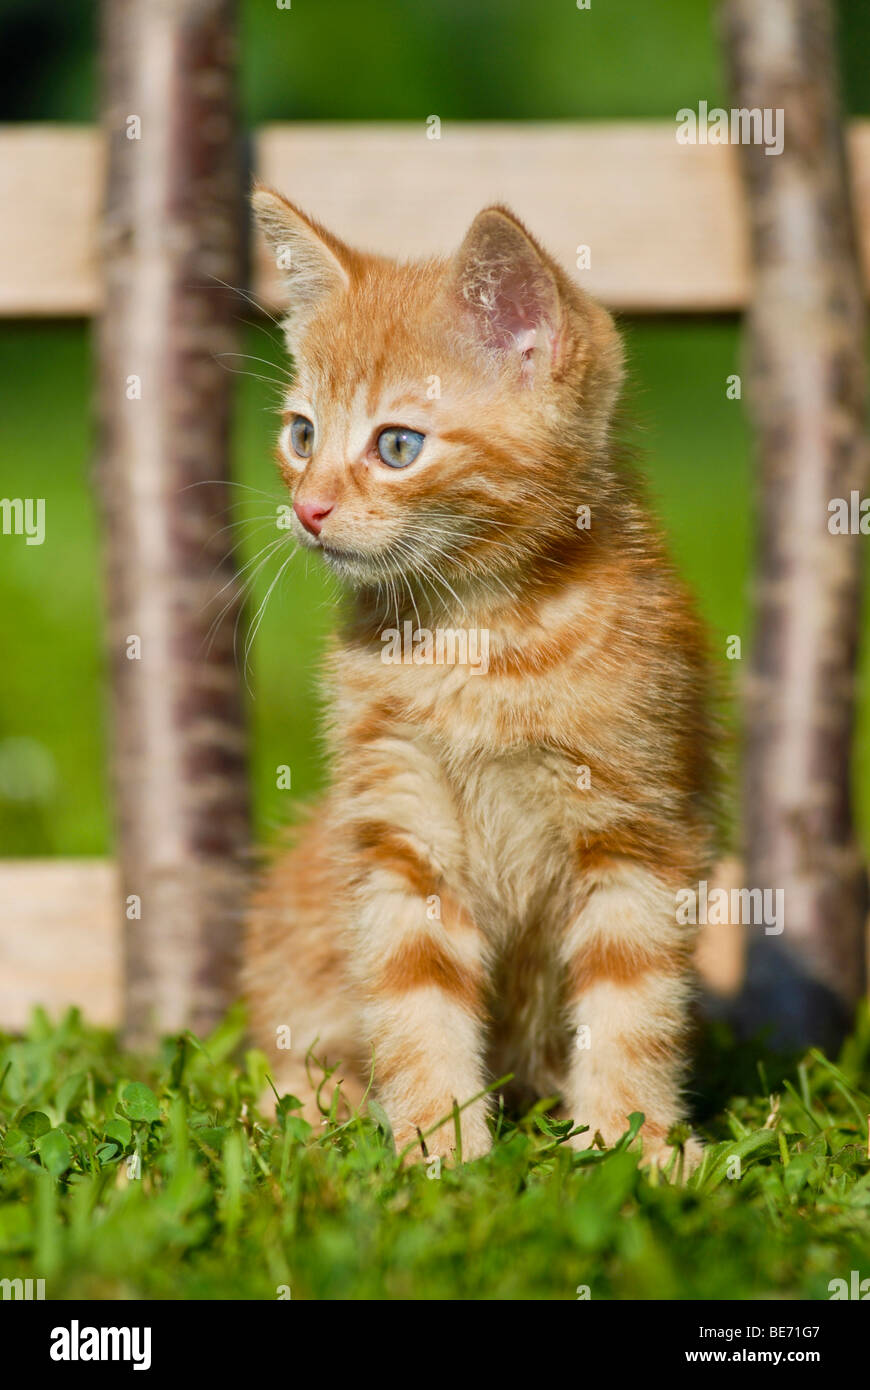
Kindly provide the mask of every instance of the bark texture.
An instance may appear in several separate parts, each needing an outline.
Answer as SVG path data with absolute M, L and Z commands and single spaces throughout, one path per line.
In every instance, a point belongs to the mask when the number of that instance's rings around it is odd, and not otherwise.
M 115 780 L 125 929 L 125 1019 L 128 1041 L 141 1044 L 161 1031 L 210 1028 L 236 994 L 248 825 L 246 765 L 242 702 L 232 640 L 234 612 L 208 637 L 219 607 L 234 597 L 235 575 L 225 539 L 218 536 L 229 464 L 231 375 L 215 355 L 233 348 L 238 307 L 217 282 L 241 283 L 243 209 L 240 151 L 235 106 L 234 12 L 231 0 L 105 0 L 103 8 L 104 126 L 109 151 L 103 248 L 104 300 L 99 327 L 99 488 L 104 514 Z
M 752 240 L 754 287 L 748 323 L 748 392 L 758 448 L 758 528 L 754 640 L 747 685 L 744 802 L 747 885 L 784 890 L 785 930 L 779 937 L 750 927 L 749 976 L 742 1015 L 748 1028 L 771 1022 L 780 1041 L 834 1045 L 847 1028 L 856 1002 L 866 987 L 867 880 L 853 831 L 850 768 L 854 723 L 863 536 L 830 534 L 829 501 L 868 491 L 868 458 L 864 429 L 864 306 L 851 209 L 839 102 L 831 6 L 823 0 L 727 0 L 722 11 L 734 106 L 783 111 L 784 146 L 781 154 L 767 154 L 761 143 L 741 146 Z

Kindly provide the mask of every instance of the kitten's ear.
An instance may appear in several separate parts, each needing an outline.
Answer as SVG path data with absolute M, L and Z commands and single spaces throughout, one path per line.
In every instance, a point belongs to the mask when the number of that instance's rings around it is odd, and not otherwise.
M 556 354 L 563 316 L 558 284 L 548 257 L 519 222 L 505 207 L 490 207 L 477 214 L 452 264 L 451 288 L 470 314 L 476 333 L 486 347 L 508 355 L 517 354 L 527 379 L 533 374 L 533 359 L 542 353 L 551 366 Z
M 334 292 L 347 289 L 354 253 L 339 240 L 277 193 L 263 186 L 256 186 L 252 196 L 252 205 L 257 221 L 274 253 L 277 266 L 289 290 L 291 315 L 295 316 L 308 314 L 321 300 Z

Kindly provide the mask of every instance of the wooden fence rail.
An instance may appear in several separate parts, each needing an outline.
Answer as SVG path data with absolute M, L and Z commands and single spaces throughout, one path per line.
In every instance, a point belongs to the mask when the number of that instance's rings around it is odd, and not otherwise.
M 17 1030 L 25 1027 L 33 1007 L 39 1003 L 54 1018 L 73 1005 L 81 1007 L 89 1022 L 115 1028 L 122 1020 L 122 922 L 117 911 L 120 892 L 117 866 L 109 860 L 30 859 L 0 861 L 0 1029 Z M 716 925 L 701 929 L 695 961 L 703 984 L 711 996 L 727 999 L 736 994 L 743 978 L 746 930 L 740 925 Z M 740 867 L 735 860 L 725 860 L 718 866 L 712 887 L 739 887 Z
M 376 251 L 411 256 L 445 251 L 457 243 L 475 211 L 488 201 L 509 202 L 569 267 L 575 268 L 578 246 L 590 247 L 591 268 L 579 272 L 588 290 L 617 310 L 639 312 L 716 312 L 742 309 L 748 296 L 748 239 L 735 148 L 723 145 L 677 145 L 674 122 L 652 122 L 444 125 L 440 140 L 429 139 L 423 122 L 414 125 L 322 124 L 275 125 L 261 128 L 254 141 L 255 171 L 352 242 Z M 100 306 L 99 222 L 104 160 L 103 142 L 97 129 L 63 126 L 7 126 L 0 131 L 0 315 L 89 315 Z M 870 287 L 870 120 L 852 122 L 849 137 L 853 194 L 861 236 L 865 283 Z M 277 300 L 277 287 L 263 258 L 259 261 L 254 288 L 267 302 Z

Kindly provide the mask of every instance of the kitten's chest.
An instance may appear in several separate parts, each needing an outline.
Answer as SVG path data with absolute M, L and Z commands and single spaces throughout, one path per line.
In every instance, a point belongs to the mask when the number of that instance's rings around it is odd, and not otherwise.
M 487 651 L 476 651 L 469 642 L 469 654 L 476 657 L 475 662 L 412 664 L 410 660 L 386 665 L 370 658 L 349 660 L 340 674 L 341 704 L 351 720 L 361 709 L 375 707 L 387 711 L 390 719 L 432 741 L 445 763 L 460 767 L 472 764 L 486 765 L 490 776 L 497 777 L 503 772 L 506 784 L 514 775 L 514 762 L 521 762 L 528 751 L 584 737 L 586 706 L 592 704 L 601 715 L 600 683 L 595 672 L 579 660 L 548 670 L 517 670 L 507 664 L 487 666 Z
M 496 933 L 524 926 L 551 913 L 569 884 L 578 826 L 578 810 L 569 764 L 564 757 L 542 748 L 526 748 L 480 759 L 466 766 L 454 789 L 466 852 L 465 873 L 467 888 L 481 926 L 491 925 Z
M 523 927 L 549 905 L 556 912 L 560 893 L 572 882 L 580 836 L 608 814 L 607 798 L 588 777 L 590 763 L 598 768 L 615 757 L 593 681 L 580 667 L 523 674 L 453 665 L 364 662 L 357 658 L 347 664 L 337 723 L 344 730 L 361 730 L 407 769 L 418 769 L 421 800 L 427 802 L 427 778 L 446 785 L 457 823 L 442 836 L 423 807 L 420 830 L 435 835 L 437 852 L 459 841 L 463 859 L 452 866 L 464 883 L 480 924 Z M 432 804 L 445 805 L 439 793 Z

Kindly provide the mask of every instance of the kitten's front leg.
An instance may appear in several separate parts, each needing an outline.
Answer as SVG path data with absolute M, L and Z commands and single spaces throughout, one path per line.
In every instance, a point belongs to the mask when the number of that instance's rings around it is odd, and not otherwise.
M 652 869 L 634 861 L 615 858 L 606 862 L 583 888 L 584 903 L 563 940 L 562 954 L 566 969 L 568 1013 L 573 1036 L 564 1103 L 577 1124 L 589 1124 L 589 1130 L 575 1141 L 578 1147 L 589 1147 L 598 1131 L 609 1146 L 627 1130 L 629 1114 L 640 1111 L 646 1116 L 641 1132 L 645 1161 L 663 1162 L 672 1154 L 666 1143 L 669 1129 L 684 1116 L 681 1088 L 685 1066 L 685 1040 L 690 984 L 691 934 L 676 924 L 674 892 Z M 701 1146 L 690 1138 L 685 1149 L 684 1170 L 686 1174 L 700 1159 Z
M 363 1018 L 365 1040 L 374 1048 L 376 1093 L 391 1122 L 398 1151 L 413 1143 L 416 1157 L 424 1156 L 417 1137 L 446 1116 L 447 1121 L 425 1137 L 426 1152 L 446 1158 L 455 1155 L 455 1126 L 451 1114 L 455 1099 L 460 1105 L 484 1088 L 483 1054 L 484 972 L 480 932 L 457 896 L 445 887 L 423 840 L 386 823 L 368 824 L 356 838 L 361 876 L 354 913 L 354 967 L 364 1001 Z M 478 1157 L 490 1148 L 486 1101 L 480 1099 L 460 1114 L 462 1159 Z

